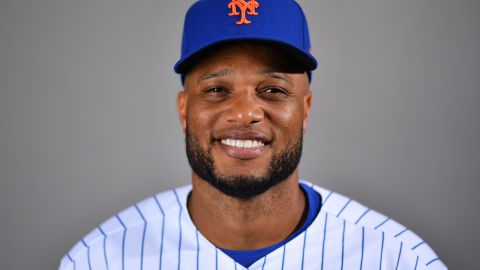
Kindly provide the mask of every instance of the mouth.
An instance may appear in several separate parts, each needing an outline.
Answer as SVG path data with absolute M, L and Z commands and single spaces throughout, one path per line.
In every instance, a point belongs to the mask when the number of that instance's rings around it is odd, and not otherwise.
M 221 144 L 233 147 L 240 148 L 248 149 L 260 147 L 265 146 L 265 143 L 261 141 L 257 140 L 241 140 L 233 139 L 227 138 L 229 139 L 224 139 L 220 140 L 220 142 Z
M 223 134 L 213 141 L 221 148 L 226 155 L 232 158 L 237 159 L 245 160 L 257 158 L 263 155 L 268 151 L 271 141 L 268 136 L 262 133 L 254 132 L 241 133 L 235 132 Z

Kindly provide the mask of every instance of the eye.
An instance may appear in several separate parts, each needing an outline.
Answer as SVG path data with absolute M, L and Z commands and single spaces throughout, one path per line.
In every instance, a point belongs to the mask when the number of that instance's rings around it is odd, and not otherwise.
M 203 99 L 207 101 L 216 102 L 224 100 L 229 97 L 230 91 L 228 88 L 221 86 L 211 86 L 201 91 L 201 95 Z
M 286 91 L 280 88 L 272 87 L 268 88 L 267 88 L 262 91 L 262 92 L 270 94 L 278 94 L 278 93 L 282 94 L 286 94 Z
M 212 87 L 205 90 L 205 93 L 218 93 L 216 94 L 225 93 L 228 91 L 225 88 L 216 86 L 217 87 Z
M 291 95 L 290 94 L 289 92 L 283 88 L 279 87 L 265 87 L 258 91 L 257 95 L 262 98 L 266 100 L 274 101 L 279 100 L 283 100 Z

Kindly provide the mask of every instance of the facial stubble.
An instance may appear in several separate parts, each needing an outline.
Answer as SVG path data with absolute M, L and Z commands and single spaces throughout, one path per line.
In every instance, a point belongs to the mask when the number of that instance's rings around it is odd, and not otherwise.
M 252 198 L 263 193 L 269 189 L 286 180 L 296 169 L 300 161 L 302 151 L 303 139 L 303 133 L 302 129 L 293 139 L 292 137 L 283 149 L 273 153 L 267 169 L 263 175 L 225 175 L 221 174 L 215 169 L 215 165 L 211 153 L 211 145 L 207 150 L 202 147 L 198 138 L 191 133 L 187 124 L 186 133 L 186 147 L 187 157 L 190 165 L 195 174 L 226 195 L 245 200 Z

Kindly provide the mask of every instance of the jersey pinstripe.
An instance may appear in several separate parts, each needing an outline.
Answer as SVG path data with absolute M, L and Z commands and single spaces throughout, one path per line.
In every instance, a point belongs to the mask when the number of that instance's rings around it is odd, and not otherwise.
M 186 186 L 153 196 L 119 213 L 96 228 L 75 245 L 62 259 L 60 265 L 60 270 L 145 269 L 190 269 L 241 270 L 247 269 L 236 262 L 206 239 L 196 228 L 190 218 L 186 209 L 186 200 L 192 186 Z M 249 270 L 310 269 L 328 270 L 333 269 L 400 269 L 419 270 L 423 269 L 438 270 L 447 268 L 428 245 L 414 233 L 395 221 L 342 195 L 327 190 L 317 186 L 311 185 L 322 195 L 322 208 L 313 222 L 304 232 L 251 265 Z

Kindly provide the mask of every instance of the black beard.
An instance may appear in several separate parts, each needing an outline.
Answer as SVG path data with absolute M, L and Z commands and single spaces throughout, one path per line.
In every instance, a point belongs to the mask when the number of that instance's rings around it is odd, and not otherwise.
M 272 187 L 286 180 L 296 169 L 300 161 L 302 151 L 303 139 L 302 131 L 296 139 L 291 141 L 283 151 L 278 153 L 274 153 L 267 172 L 261 176 L 227 176 L 221 175 L 216 172 L 213 160 L 211 156 L 210 149 L 204 150 L 201 146 L 197 138 L 191 135 L 187 126 L 186 135 L 186 150 L 189 163 L 193 171 L 202 179 L 209 183 L 223 193 L 236 198 L 246 200 L 254 197 L 263 193 Z

